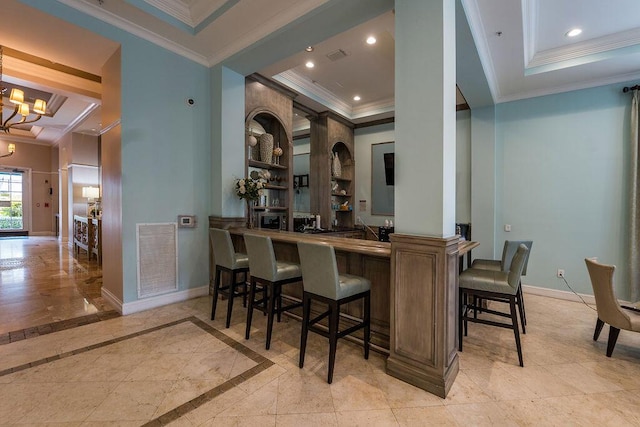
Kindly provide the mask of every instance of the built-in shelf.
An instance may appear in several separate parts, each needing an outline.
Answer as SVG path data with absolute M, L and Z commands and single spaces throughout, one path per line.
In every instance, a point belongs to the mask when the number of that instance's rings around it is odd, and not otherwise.
M 347 193 L 348 194 L 332 193 L 332 196 L 341 197 L 351 197 L 351 194 Z
M 287 168 L 286 166 L 277 164 L 272 164 L 255 160 L 248 159 L 248 166 L 253 167 L 265 169 L 277 169 L 286 170 Z
M 348 210 L 342 209 L 334 209 L 335 212 L 343 212 L 348 213 L 352 212 L 352 209 L 346 209 Z
M 266 206 L 255 206 L 254 205 L 253 210 L 259 211 L 257 210 L 264 211 L 286 211 L 287 209 L 286 207 Z
M 276 190 L 287 190 L 288 188 L 289 187 L 278 185 L 268 184 L 267 182 L 264 187 L 265 189 Z
M 348 178 L 336 177 L 335 176 L 330 179 L 337 181 L 349 182 L 353 181 L 352 180 Z

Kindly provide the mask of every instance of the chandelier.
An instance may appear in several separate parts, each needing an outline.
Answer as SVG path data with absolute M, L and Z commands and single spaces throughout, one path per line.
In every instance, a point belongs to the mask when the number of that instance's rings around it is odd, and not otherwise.
M 13 112 L 5 121 L 3 117 L 3 101 L 4 95 L 8 88 L 4 87 L 2 79 L 3 75 L 2 71 L 3 51 L 3 47 L 0 45 L 0 131 L 7 133 L 15 126 L 25 124 L 32 123 L 38 121 L 46 111 L 46 101 L 40 99 L 36 99 L 33 105 L 33 111 L 36 115 L 36 117 L 30 120 L 26 120 L 30 114 L 29 104 L 24 99 L 24 93 L 22 90 L 12 87 L 9 98 L 10 102 L 15 105 Z M 13 122 L 10 121 L 19 114 L 22 117 L 18 120 Z

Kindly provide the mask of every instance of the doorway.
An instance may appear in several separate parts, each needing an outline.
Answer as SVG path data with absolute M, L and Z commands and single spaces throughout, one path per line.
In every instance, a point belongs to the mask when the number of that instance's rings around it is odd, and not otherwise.
M 29 185 L 28 175 L 25 170 L 5 168 L 0 168 L 0 233 L 13 235 L 17 234 L 24 235 L 28 235 L 29 225 L 28 204 L 23 202 L 29 200 Z

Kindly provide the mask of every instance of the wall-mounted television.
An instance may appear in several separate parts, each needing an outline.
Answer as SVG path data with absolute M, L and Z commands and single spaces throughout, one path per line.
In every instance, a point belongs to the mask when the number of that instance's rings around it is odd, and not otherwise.
M 384 153 L 384 159 L 385 175 L 386 185 L 394 186 L 394 153 Z

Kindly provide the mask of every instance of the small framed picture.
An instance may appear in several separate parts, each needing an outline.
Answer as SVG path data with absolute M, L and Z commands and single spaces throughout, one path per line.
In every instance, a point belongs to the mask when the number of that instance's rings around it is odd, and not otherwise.
M 191 215 L 179 215 L 178 218 L 178 227 L 183 228 L 192 228 L 196 226 L 196 220 L 195 216 Z

